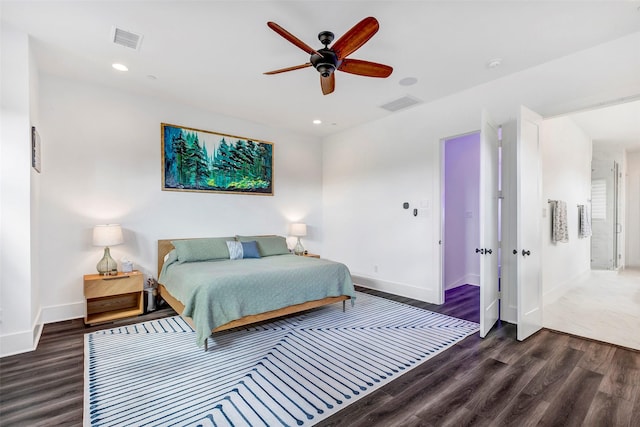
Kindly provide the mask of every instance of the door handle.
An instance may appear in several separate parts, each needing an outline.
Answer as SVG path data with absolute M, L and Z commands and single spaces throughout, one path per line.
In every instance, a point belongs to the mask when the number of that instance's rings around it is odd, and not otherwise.
M 512 253 L 515 255 L 517 255 L 518 251 L 515 249 L 514 248 Z
M 529 250 L 525 251 L 523 248 L 522 253 L 522 255 L 523 257 L 529 255 L 530 255 L 530 251 Z
M 484 249 L 480 249 L 476 248 L 475 251 L 477 253 L 484 254 Z
M 492 254 L 492 249 L 485 249 L 485 253 L 488 254 Z

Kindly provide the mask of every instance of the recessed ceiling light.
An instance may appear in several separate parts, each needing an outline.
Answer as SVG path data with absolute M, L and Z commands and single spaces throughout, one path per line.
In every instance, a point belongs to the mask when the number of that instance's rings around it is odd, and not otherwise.
M 400 85 L 405 86 L 410 86 L 416 84 L 418 80 L 414 77 L 408 77 L 401 79 L 399 82 Z
M 491 69 L 492 69 L 496 68 L 500 66 L 502 62 L 502 59 L 500 58 L 496 58 L 487 62 L 486 66 Z
M 128 71 L 128 67 L 123 64 L 117 63 L 113 63 L 112 66 L 115 69 L 119 71 Z
M 322 121 L 318 119 L 314 119 L 316 120 L 313 120 L 313 124 L 318 125 L 322 123 Z

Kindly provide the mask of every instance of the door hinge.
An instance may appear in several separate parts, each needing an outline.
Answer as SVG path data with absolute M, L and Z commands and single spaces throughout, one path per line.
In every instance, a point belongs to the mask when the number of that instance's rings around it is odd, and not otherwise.
M 498 292 L 497 296 L 498 294 L 498 299 L 502 299 L 502 293 L 503 292 L 499 291 Z
M 504 191 L 500 190 L 498 192 L 498 199 L 504 199 L 503 192 Z

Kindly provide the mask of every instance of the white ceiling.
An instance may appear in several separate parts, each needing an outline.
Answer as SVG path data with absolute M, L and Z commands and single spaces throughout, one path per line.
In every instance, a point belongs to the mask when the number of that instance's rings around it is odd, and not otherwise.
M 610 150 L 618 150 L 635 151 L 640 150 L 640 101 L 634 101 L 586 111 L 574 113 L 569 115 L 591 138 L 595 146 L 606 147 Z
M 67 76 L 194 106 L 218 113 L 307 134 L 321 136 L 392 114 L 379 106 L 408 95 L 427 102 L 578 51 L 640 31 L 640 3 L 636 0 L 614 1 L 364 1 L 142 1 L 0 1 L 2 22 L 31 34 L 37 62 L 43 72 Z M 366 16 L 375 16 L 381 24 L 379 32 L 350 57 L 388 64 L 395 68 L 388 79 L 375 79 L 337 72 L 335 93 L 322 96 L 317 73 L 312 67 L 267 77 L 262 72 L 309 62 L 308 55 L 268 28 L 267 21 L 274 21 L 314 48 L 322 48 L 316 36 L 321 30 L 330 30 L 339 37 Z M 143 35 L 142 47 L 137 51 L 113 44 L 110 35 L 113 25 Z M 122 62 L 130 68 L 128 73 L 117 72 L 110 67 L 113 62 Z M 419 82 L 412 86 L 401 86 L 399 80 L 414 76 Z M 495 58 L 502 58 L 502 65 L 494 70 L 485 64 Z M 311 125 L 313 119 L 323 119 L 323 125 Z

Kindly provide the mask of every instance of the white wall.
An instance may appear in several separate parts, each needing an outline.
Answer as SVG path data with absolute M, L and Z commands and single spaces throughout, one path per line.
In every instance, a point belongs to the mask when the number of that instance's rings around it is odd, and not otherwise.
M 43 167 L 40 203 L 41 239 L 39 248 L 41 277 L 48 277 L 42 288 L 43 319 L 48 322 L 84 315 L 82 275 L 95 273 L 104 248 L 91 246 L 92 226 L 103 223 L 120 223 L 124 230 L 124 245 L 111 247 L 111 255 L 119 262 L 123 256 L 133 261 L 136 268 L 156 278 L 157 240 L 166 238 L 245 235 L 256 234 L 287 234 L 290 221 L 302 221 L 308 224 L 309 234 L 303 241 L 309 251 L 322 253 L 321 217 L 321 145 L 317 140 L 175 104 L 50 75 L 42 75 L 40 84 L 41 132 L 43 151 Z M 274 196 L 239 195 L 161 191 L 161 122 L 274 142 Z
M 626 267 L 640 268 L 640 172 L 640 151 L 627 152 L 627 172 L 626 183 L 627 187 L 626 196 L 626 239 Z
M 480 257 L 473 250 L 479 246 L 480 236 L 479 209 L 480 149 L 480 141 L 478 133 L 445 140 L 445 203 L 444 212 L 445 216 L 444 243 L 444 278 L 445 290 L 466 284 L 480 285 Z
M 551 237 L 551 205 L 543 206 L 542 241 L 543 290 L 545 303 L 552 301 L 567 286 L 580 276 L 590 270 L 590 248 L 591 238 L 578 238 L 579 224 L 578 204 L 587 205 L 591 197 L 591 174 L 592 142 L 590 137 L 568 117 L 561 117 L 543 121 L 541 140 L 542 186 L 542 200 L 564 200 L 567 205 L 567 217 L 569 241 L 565 243 L 553 243 Z
M 39 317 L 40 313 L 37 267 L 33 244 L 37 241 L 33 227 L 38 218 L 33 213 L 33 208 L 38 203 L 34 198 L 38 194 L 39 182 L 38 177 L 31 167 L 31 136 L 32 114 L 36 118 L 37 107 L 34 97 L 37 87 L 37 76 L 29 48 L 28 36 L 3 24 L 1 29 L 0 84 L 1 93 L 0 196 L 0 288 L 0 356 L 33 349 L 41 330 Z
M 640 57 L 634 54 L 640 41 L 640 33 L 637 33 L 462 92 L 428 104 L 418 106 L 390 115 L 383 119 L 326 138 L 323 162 L 323 177 L 325 256 L 345 262 L 351 269 L 357 283 L 414 298 L 437 303 L 442 302 L 440 259 L 440 140 L 446 137 L 479 130 L 481 109 L 485 107 L 499 124 L 516 115 L 519 105 L 525 105 L 543 115 L 567 112 L 596 103 L 640 93 Z M 422 216 L 415 218 L 401 206 L 403 201 L 411 201 L 424 207 Z M 606 64 L 617 63 L 614 68 Z

